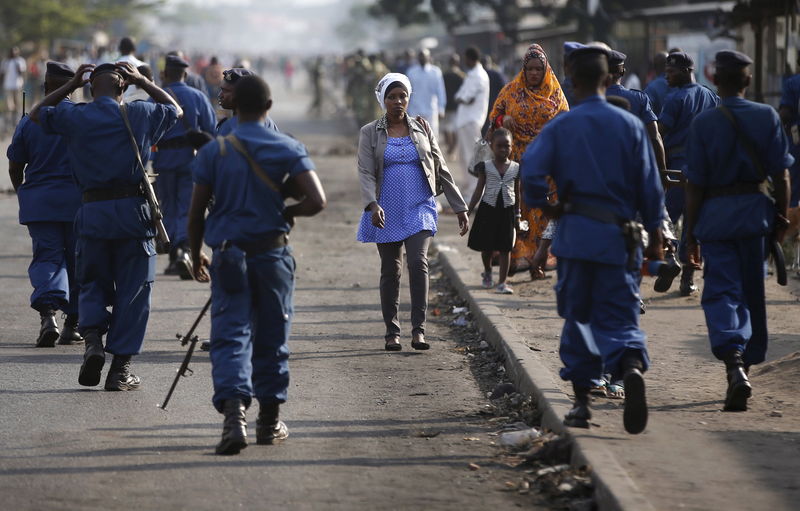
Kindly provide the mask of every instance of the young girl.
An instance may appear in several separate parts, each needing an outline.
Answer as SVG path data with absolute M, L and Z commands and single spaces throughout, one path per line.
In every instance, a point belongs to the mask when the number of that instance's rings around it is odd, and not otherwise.
M 470 214 L 480 200 L 480 206 L 476 214 L 474 225 L 470 232 L 468 243 L 469 248 L 481 252 L 484 268 L 482 283 L 485 288 L 493 287 L 491 260 L 494 252 L 499 252 L 499 275 L 496 293 L 512 294 L 513 290 L 506 282 L 510 261 L 510 254 L 515 242 L 515 237 L 521 215 L 519 201 L 519 164 L 508 159 L 512 146 L 512 133 L 503 127 L 492 132 L 490 145 L 494 158 L 480 163 L 474 167 L 478 174 L 478 181 L 469 205 Z

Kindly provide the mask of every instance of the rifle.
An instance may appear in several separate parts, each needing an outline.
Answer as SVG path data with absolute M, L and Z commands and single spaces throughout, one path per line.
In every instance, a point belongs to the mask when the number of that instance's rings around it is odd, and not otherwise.
M 180 378 L 187 376 L 187 371 L 190 375 L 194 373 L 188 366 L 199 338 L 193 333 L 211 305 L 211 297 L 209 297 L 206 303 L 186 335 L 176 334 L 182 346 L 189 344 L 187 351 L 163 403 L 159 407 L 163 410 L 165 410 L 178 383 Z
M 146 170 L 142 162 L 138 145 L 128 118 L 125 104 L 120 104 L 120 112 L 127 128 L 137 161 L 142 177 L 141 185 L 150 208 L 156 233 L 156 252 L 160 254 L 170 253 L 170 240 L 163 223 L 163 214 Z
M 25 118 L 24 117 L 26 114 L 26 93 L 24 90 L 22 93 L 22 111 L 21 118 Z

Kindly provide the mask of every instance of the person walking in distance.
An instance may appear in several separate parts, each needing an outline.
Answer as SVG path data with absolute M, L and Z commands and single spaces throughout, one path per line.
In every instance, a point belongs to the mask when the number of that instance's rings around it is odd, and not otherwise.
M 447 99 L 442 72 L 439 67 L 432 64 L 429 50 L 423 49 L 418 54 L 418 63 L 408 69 L 407 74 L 415 93 L 409 100 L 408 114 L 412 116 L 422 116 L 429 124 L 434 135 L 439 137 L 439 120 L 444 117 Z
M 626 431 L 635 435 L 645 429 L 648 416 L 643 375 L 649 364 L 645 334 L 639 327 L 639 269 L 642 263 L 642 249 L 635 236 L 639 225 L 634 220 L 639 213 L 650 236 L 646 255 L 653 260 L 663 259 L 662 245 L 663 191 L 651 143 L 644 126 L 638 118 L 606 102 L 604 95 L 608 70 L 609 51 L 601 47 L 588 47 L 574 50 L 570 56 L 576 106 L 548 122 L 524 154 L 521 164 L 523 192 L 530 206 L 543 208 L 548 217 L 561 218 L 551 249 L 558 259 L 556 294 L 559 315 L 565 319 L 560 341 L 561 377 L 572 382 L 576 402 L 563 421 L 567 426 L 588 428 L 591 417 L 589 406 L 590 387 L 604 369 L 612 375 L 612 380 L 623 379 L 626 395 L 623 422 Z M 559 192 L 559 202 L 550 204 L 548 176 L 554 180 Z
M 80 192 L 73 179 L 65 140 L 59 135 L 46 134 L 41 126 L 25 116 L 18 124 L 8 151 L 10 177 L 19 201 L 19 219 L 21 224 L 26 225 L 33 243 L 33 257 L 28 272 L 34 290 L 30 300 L 31 306 L 40 313 L 41 324 L 36 347 L 51 347 L 56 344 L 76 344 L 84 341 L 77 331 L 79 290 L 75 273 L 75 238 L 73 221 L 81 204 Z M 46 66 L 44 90 L 47 95 L 71 80 L 76 73 L 64 63 L 48 62 Z M 60 332 L 55 316 L 57 310 L 63 311 L 67 317 Z M 69 95 L 63 101 L 70 102 Z
M 721 99 L 720 106 L 700 113 L 692 123 L 687 141 L 686 190 L 686 225 L 689 262 L 695 269 L 701 269 L 700 251 L 704 262 L 704 287 L 701 302 L 705 314 L 712 354 L 725 364 L 728 385 L 724 401 L 725 411 L 745 411 L 752 391 L 748 376 L 750 367 L 765 360 L 768 339 L 765 297 L 765 236 L 772 230 L 777 241 L 782 241 L 789 223 L 787 219 L 790 189 L 788 169 L 795 159 L 789 154 L 789 144 L 778 115 L 772 107 L 744 100 L 746 88 L 750 85 L 752 60 L 742 53 L 726 50 L 716 53 L 714 81 Z M 775 192 L 769 195 L 770 184 Z
M 100 381 L 106 351 L 114 355 L 104 386 L 107 391 L 137 390 L 141 380 L 130 371 L 131 357 L 141 352 L 150 309 L 150 299 L 155 270 L 155 231 L 150 208 L 142 192 L 140 163 L 149 159 L 150 149 L 184 113 L 170 95 L 145 78 L 129 63 L 98 65 L 82 64 L 69 82 L 50 93 L 31 112 L 31 119 L 41 125 L 46 133 L 61 135 L 66 142 L 71 168 L 82 194 L 82 205 L 76 216 L 76 274 L 80 288 L 79 306 L 80 324 L 79 330 L 86 343 L 84 358 L 78 377 L 79 385 L 95 387 Z M 156 102 L 139 101 L 122 105 L 123 92 L 129 84 L 142 87 Z M 84 104 L 75 104 L 62 100 L 89 81 L 94 101 Z M 91 72 L 88 80 L 82 78 L 86 72 Z M 139 154 L 134 153 L 134 140 Z
M 474 47 L 470 47 L 465 50 L 464 60 L 467 71 L 464 81 L 455 95 L 455 99 L 458 105 L 456 125 L 460 163 L 463 171 L 460 186 L 467 193 L 471 194 L 476 184 L 476 178 L 468 173 L 468 167 L 475 148 L 475 143 L 481 136 L 481 128 L 486 118 L 489 105 L 490 81 L 488 75 L 480 62 L 480 51 Z
M 288 428 L 279 418 L 279 406 L 286 401 L 289 382 L 288 340 L 293 312 L 294 275 L 296 267 L 288 241 L 288 234 L 297 216 L 313 216 L 326 206 L 325 195 L 305 147 L 297 141 L 266 127 L 265 123 L 272 101 L 269 86 L 258 76 L 245 76 L 236 82 L 238 125 L 232 133 L 204 146 L 198 153 L 193 170 L 194 186 L 189 221 L 189 237 L 195 278 L 202 283 L 211 280 L 211 329 L 210 352 L 214 388 L 213 405 L 225 417 L 221 439 L 215 453 L 222 455 L 238 454 L 247 444 L 245 412 L 254 397 L 260 402 L 255 435 L 258 444 L 270 444 L 288 437 Z M 301 202 L 287 207 L 284 203 L 284 189 L 296 189 Z M 213 251 L 211 263 L 201 250 L 204 240 Z M 205 214 L 213 195 L 214 205 L 206 219 Z

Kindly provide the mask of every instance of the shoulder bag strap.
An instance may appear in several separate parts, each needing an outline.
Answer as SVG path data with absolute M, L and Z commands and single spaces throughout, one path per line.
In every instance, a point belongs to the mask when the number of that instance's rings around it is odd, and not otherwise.
M 123 102 L 120 106 L 121 115 L 129 135 L 129 138 L 135 153 L 138 165 L 143 172 L 147 174 L 146 170 L 142 161 L 139 147 L 136 141 L 127 113 L 126 105 Z
M 230 142 L 235 150 L 245 157 L 253 173 L 275 192 L 280 193 L 279 189 L 274 182 L 261 167 L 252 157 L 240 141 L 233 133 L 223 138 Z
M 767 179 L 767 175 L 762 162 L 758 156 L 754 147 L 751 141 L 741 130 L 732 112 L 725 105 L 719 105 L 717 108 L 732 125 L 737 135 L 738 140 L 747 153 L 761 180 Z

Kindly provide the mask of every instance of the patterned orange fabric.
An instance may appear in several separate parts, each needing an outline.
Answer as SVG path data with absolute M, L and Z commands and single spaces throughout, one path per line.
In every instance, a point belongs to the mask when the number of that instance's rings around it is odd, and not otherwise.
M 510 116 L 514 122 L 511 160 L 519 162 L 527 146 L 541 131 L 546 123 L 560 113 L 569 110 L 566 98 L 544 52 L 539 45 L 533 43 L 526 54 L 522 69 L 518 75 L 501 90 L 494 104 L 490 117 L 493 124 L 499 116 Z M 541 235 L 547 224 L 547 220 L 540 209 L 528 208 L 520 196 L 522 219 L 528 221 L 530 230 L 521 233 L 517 240 L 512 253 L 512 265 L 518 272 L 528 268 L 537 248 Z M 525 64 L 532 58 L 539 58 L 545 65 L 545 75 L 539 87 L 532 88 L 527 85 L 524 70 Z

